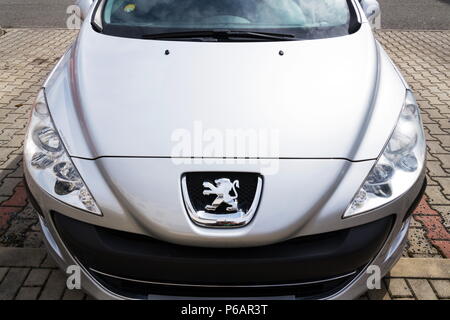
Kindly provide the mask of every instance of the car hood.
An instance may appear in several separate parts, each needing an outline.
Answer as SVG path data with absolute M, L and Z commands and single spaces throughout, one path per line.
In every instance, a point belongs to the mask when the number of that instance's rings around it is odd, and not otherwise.
M 360 30 L 352 35 L 327 39 L 278 42 L 223 43 L 141 40 L 108 36 L 95 32 L 88 24 L 84 24 L 77 41 L 46 83 L 46 90 L 50 111 L 70 155 L 89 159 L 108 156 L 129 157 L 211 156 L 224 157 L 249 156 L 291 158 L 340 158 L 354 160 L 374 159 L 378 156 L 392 131 L 403 102 L 404 88 L 391 66 L 381 68 L 379 48 L 367 24 L 363 24 Z M 258 148 L 235 148 L 227 146 L 242 137 Z M 380 83 L 384 76 L 383 93 L 380 98 Z

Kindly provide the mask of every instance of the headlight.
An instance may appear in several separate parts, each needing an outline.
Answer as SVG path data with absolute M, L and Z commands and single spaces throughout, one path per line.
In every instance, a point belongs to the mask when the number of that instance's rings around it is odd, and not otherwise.
M 29 172 L 37 183 L 47 192 L 59 200 L 75 207 L 100 215 L 101 213 L 95 201 L 67 153 L 51 119 L 43 90 L 38 93 L 36 102 L 33 108 L 25 142 L 24 155 L 24 160 Z
M 344 214 L 344 218 L 356 215 L 373 209 L 381 206 L 391 201 L 405 193 L 417 180 L 424 166 L 426 147 L 422 123 L 418 106 L 411 92 L 407 91 L 405 102 L 395 129 L 381 156 L 369 174 L 361 188 L 357 193 Z

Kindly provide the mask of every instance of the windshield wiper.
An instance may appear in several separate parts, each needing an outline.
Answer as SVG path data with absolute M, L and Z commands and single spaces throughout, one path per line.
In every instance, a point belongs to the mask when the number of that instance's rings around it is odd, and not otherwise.
M 238 38 L 245 39 L 266 40 L 285 41 L 292 40 L 296 40 L 295 35 L 291 34 L 264 32 L 247 31 L 239 30 L 198 30 L 194 31 L 172 32 L 161 33 L 147 34 L 142 36 L 142 38 L 147 39 L 181 39 L 204 38 L 213 38 L 219 40 L 228 40 Z

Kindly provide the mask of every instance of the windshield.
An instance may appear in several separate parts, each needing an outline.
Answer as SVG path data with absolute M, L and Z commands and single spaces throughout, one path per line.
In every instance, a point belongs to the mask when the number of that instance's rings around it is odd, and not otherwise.
M 355 27 L 355 13 L 350 0 L 105 0 L 102 9 L 102 27 L 104 33 L 122 36 L 138 37 L 161 33 L 200 30 L 229 30 L 234 31 L 279 32 L 293 34 L 298 38 L 317 38 L 350 34 Z

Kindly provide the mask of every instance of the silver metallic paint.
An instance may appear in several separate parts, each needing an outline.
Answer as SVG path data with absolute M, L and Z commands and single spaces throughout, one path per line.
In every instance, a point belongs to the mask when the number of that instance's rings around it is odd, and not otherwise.
M 79 37 L 65 64 L 57 74 L 53 86 L 46 87 L 49 106 L 54 120 L 71 156 L 91 159 L 106 156 L 139 157 L 170 156 L 173 146 L 171 135 L 175 129 L 191 129 L 195 120 L 222 131 L 229 129 L 272 129 L 280 131 L 280 158 L 343 158 L 357 161 L 377 158 L 396 122 L 404 99 L 404 87 L 391 63 L 386 63 L 366 22 L 359 31 L 352 35 L 328 39 L 284 42 L 244 43 L 215 43 L 164 41 L 129 39 L 103 35 L 96 32 L 87 24 L 83 24 Z M 222 90 L 231 82 L 235 84 L 231 93 L 227 94 Z M 218 122 L 217 119 L 226 119 L 235 114 L 233 122 Z M 165 49 L 170 49 L 172 55 L 164 56 Z M 280 49 L 286 52 L 282 58 L 277 54 Z M 260 152 L 259 157 L 273 156 Z M 203 156 L 194 152 L 191 156 Z

